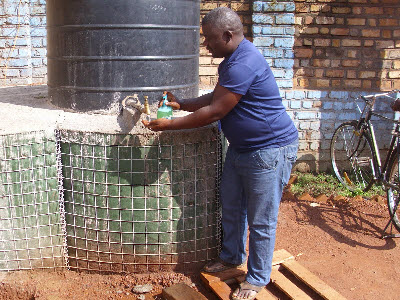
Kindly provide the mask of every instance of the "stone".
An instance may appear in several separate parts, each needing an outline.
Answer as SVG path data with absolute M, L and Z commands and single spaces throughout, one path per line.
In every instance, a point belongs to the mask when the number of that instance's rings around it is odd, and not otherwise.
M 137 285 L 132 288 L 132 292 L 139 294 L 142 294 L 151 292 L 153 289 L 153 285 L 151 284 L 146 284 L 142 285 Z

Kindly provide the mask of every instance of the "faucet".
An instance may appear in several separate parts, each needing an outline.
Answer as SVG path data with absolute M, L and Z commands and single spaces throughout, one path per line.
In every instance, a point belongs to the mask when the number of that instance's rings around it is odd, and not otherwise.
M 144 113 L 148 115 L 150 115 L 150 110 L 148 100 L 148 96 L 144 96 L 144 104 L 142 105 L 139 99 L 137 94 L 136 94 L 125 97 L 122 102 L 122 109 L 130 111 L 132 113 L 130 110 L 133 108 L 140 112 L 140 113 Z

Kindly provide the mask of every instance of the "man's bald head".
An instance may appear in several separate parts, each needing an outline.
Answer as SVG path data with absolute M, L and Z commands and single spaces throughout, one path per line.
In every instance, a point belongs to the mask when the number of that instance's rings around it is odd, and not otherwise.
M 202 20 L 202 25 L 209 25 L 213 27 L 217 28 L 223 31 L 230 31 L 236 34 L 243 35 L 243 26 L 239 17 L 236 12 L 226 7 L 218 7 L 209 12 Z

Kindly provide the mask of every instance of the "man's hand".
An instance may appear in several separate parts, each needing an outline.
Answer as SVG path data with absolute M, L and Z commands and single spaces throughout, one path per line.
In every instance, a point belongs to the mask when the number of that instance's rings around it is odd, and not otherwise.
M 153 131 L 159 131 L 168 130 L 172 122 L 172 120 L 170 120 L 163 118 L 159 118 L 161 119 L 152 120 L 154 121 L 149 122 L 146 120 L 142 120 L 143 125 Z
M 165 91 L 164 93 L 168 94 L 167 95 L 168 103 L 167 101 L 166 105 L 172 107 L 174 111 L 175 110 L 179 110 L 180 108 L 180 104 L 178 102 L 179 100 L 170 92 Z M 163 99 L 161 99 L 159 103 L 159 107 L 161 107 L 163 103 Z

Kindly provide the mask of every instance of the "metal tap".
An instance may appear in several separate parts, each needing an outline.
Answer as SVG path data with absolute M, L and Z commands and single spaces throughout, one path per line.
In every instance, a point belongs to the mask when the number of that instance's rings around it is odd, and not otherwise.
M 122 100 L 122 109 L 124 110 L 128 110 L 128 111 L 133 108 L 140 112 L 140 113 L 144 113 L 148 115 L 150 115 L 150 111 L 148 101 L 148 96 L 144 96 L 145 100 L 144 101 L 144 105 L 142 105 L 139 99 L 137 94 L 132 95 L 128 96 Z

